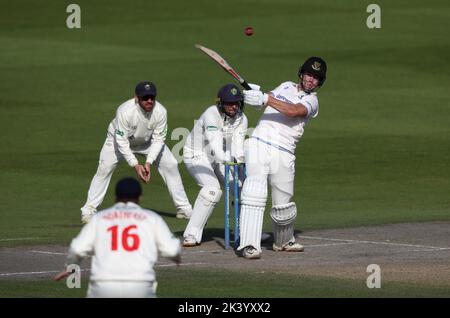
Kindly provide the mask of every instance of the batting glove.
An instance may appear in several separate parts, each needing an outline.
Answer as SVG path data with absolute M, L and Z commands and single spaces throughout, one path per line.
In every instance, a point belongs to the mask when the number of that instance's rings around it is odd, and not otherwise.
M 257 90 L 259 91 L 261 87 L 262 86 L 256 85 L 258 84 L 249 83 L 248 84 L 251 88 L 253 90 Z
M 267 94 L 257 90 L 245 90 L 243 91 L 244 97 L 244 102 L 249 105 L 254 106 L 260 107 L 265 105 L 267 103 L 269 95 Z

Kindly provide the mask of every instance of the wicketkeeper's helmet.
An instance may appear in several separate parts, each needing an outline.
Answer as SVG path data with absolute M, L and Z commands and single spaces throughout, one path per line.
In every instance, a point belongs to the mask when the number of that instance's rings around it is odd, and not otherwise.
M 237 114 L 242 114 L 244 107 L 244 98 L 241 91 L 240 90 L 236 85 L 232 84 L 228 84 L 220 88 L 217 95 L 217 105 L 219 109 L 222 113 L 225 113 L 223 105 L 226 103 L 237 103 L 239 107 L 239 110 Z
M 323 85 L 326 79 L 327 64 L 326 63 L 322 58 L 318 57 L 309 57 L 303 64 L 299 69 L 298 74 L 298 75 L 301 79 L 304 73 L 309 73 L 311 74 L 319 80 L 319 84 L 318 85 L 319 87 Z

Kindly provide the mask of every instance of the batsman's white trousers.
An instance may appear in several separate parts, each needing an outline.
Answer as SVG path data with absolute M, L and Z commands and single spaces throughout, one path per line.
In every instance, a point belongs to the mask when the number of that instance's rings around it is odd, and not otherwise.
M 122 155 L 117 149 L 113 140 L 107 137 L 100 154 L 99 165 L 96 173 L 91 182 L 86 203 L 81 209 L 84 214 L 90 210 L 95 209 L 102 203 L 110 182 L 113 173 L 119 161 L 124 160 Z M 178 163 L 168 147 L 164 145 L 153 165 L 157 167 L 158 171 L 166 184 L 170 195 L 177 209 L 192 209 L 185 192 L 180 174 L 178 168 Z M 146 149 L 141 151 L 133 151 L 136 153 L 146 155 L 148 150 Z
M 245 148 L 246 152 L 246 162 L 247 178 L 251 176 L 258 177 L 268 178 L 268 183 L 271 188 L 272 206 L 282 205 L 290 202 L 294 192 L 295 168 L 295 155 L 284 151 L 253 138 L 250 138 Z
M 267 144 L 254 138 L 250 138 L 245 146 L 247 178 L 244 183 L 243 192 L 241 196 L 242 203 L 240 221 L 240 233 L 241 239 L 238 251 L 248 246 L 252 246 L 261 252 L 261 235 L 263 223 L 264 206 L 249 205 L 245 203 L 248 199 L 244 197 L 246 189 L 251 186 L 251 182 L 255 182 L 255 180 L 269 180 L 263 186 L 270 185 L 271 189 L 272 202 L 272 206 L 275 206 L 289 203 L 293 195 L 295 171 L 295 155 L 284 151 L 272 145 Z M 262 195 L 258 197 L 258 201 L 265 202 L 267 198 L 268 191 L 261 191 Z
M 87 294 L 87 298 L 156 298 L 156 282 L 138 281 L 90 281 L 88 288 Z

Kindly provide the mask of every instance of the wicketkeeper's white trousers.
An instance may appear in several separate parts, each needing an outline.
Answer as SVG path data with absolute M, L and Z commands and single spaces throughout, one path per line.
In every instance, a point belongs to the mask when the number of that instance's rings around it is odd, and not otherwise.
M 124 160 L 122 155 L 117 149 L 113 141 L 107 138 L 100 154 L 99 165 L 96 173 L 91 182 L 86 203 L 81 209 L 83 214 L 92 212 L 102 203 L 110 182 L 113 173 L 119 161 Z M 178 168 L 178 163 L 168 147 L 164 145 L 160 153 L 152 166 L 156 166 L 160 174 L 167 186 L 170 195 L 177 209 L 192 209 L 187 197 Z M 146 155 L 146 151 L 136 151 L 135 153 Z
M 223 177 L 216 167 L 215 169 L 211 163 L 206 155 L 193 158 L 184 157 L 184 162 L 189 173 L 195 180 L 197 184 L 201 187 L 205 187 L 206 186 L 220 189 L 223 181 Z
M 190 174 L 201 188 L 215 189 L 220 191 L 222 178 L 219 171 L 213 168 L 206 155 L 202 156 L 197 156 L 194 158 L 184 157 L 184 162 Z M 195 202 L 192 215 L 183 234 L 184 237 L 190 236 L 194 237 L 199 244 L 201 241 L 204 227 L 209 217 L 213 211 L 215 203 L 210 201 L 211 206 L 207 207 L 200 203 L 200 193 Z
M 206 189 L 214 191 L 220 191 L 225 181 L 224 172 L 224 164 L 219 164 L 211 163 L 207 155 L 203 154 L 198 156 L 193 157 L 185 156 L 184 161 L 188 171 L 202 189 Z M 202 192 L 200 192 L 195 202 L 193 213 L 183 234 L 184 238 L 190 236 L 195 237 L 197 244 L 201 242 L 204 227 L 208 219 L 213 211 L 214 207 L 218 202 L 206 202 L 200 198 Z M 229 179 L 230 181 L 230 188 L 233 188 L 234 172 L 234 166 L 230 171 Z M 244 177 L 242 169 L 238 175 L 241 184 Z M 210 206 L 206 206 L 203 204 L 210 204 Z

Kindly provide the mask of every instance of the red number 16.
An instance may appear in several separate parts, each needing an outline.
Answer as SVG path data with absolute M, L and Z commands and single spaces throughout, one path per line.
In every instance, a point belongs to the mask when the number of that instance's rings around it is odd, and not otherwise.
M 138 235 L 139 234 L 132 234 L 128 232 L 133 229 L 137 229 L 137 225 L 130 225 L 123 230 L 121 240 L 123 249 L 130 252 L 138 249 L 140 244 L 140 239 Z M 116 251 L 118 250 L 118 226 L 116 225 L 107 229 L 108 233 L 110 230 L 112 235 L 111 246 L 111 250 Z M 129 244 L 129 240 L 131 240 L 131 245 Z

